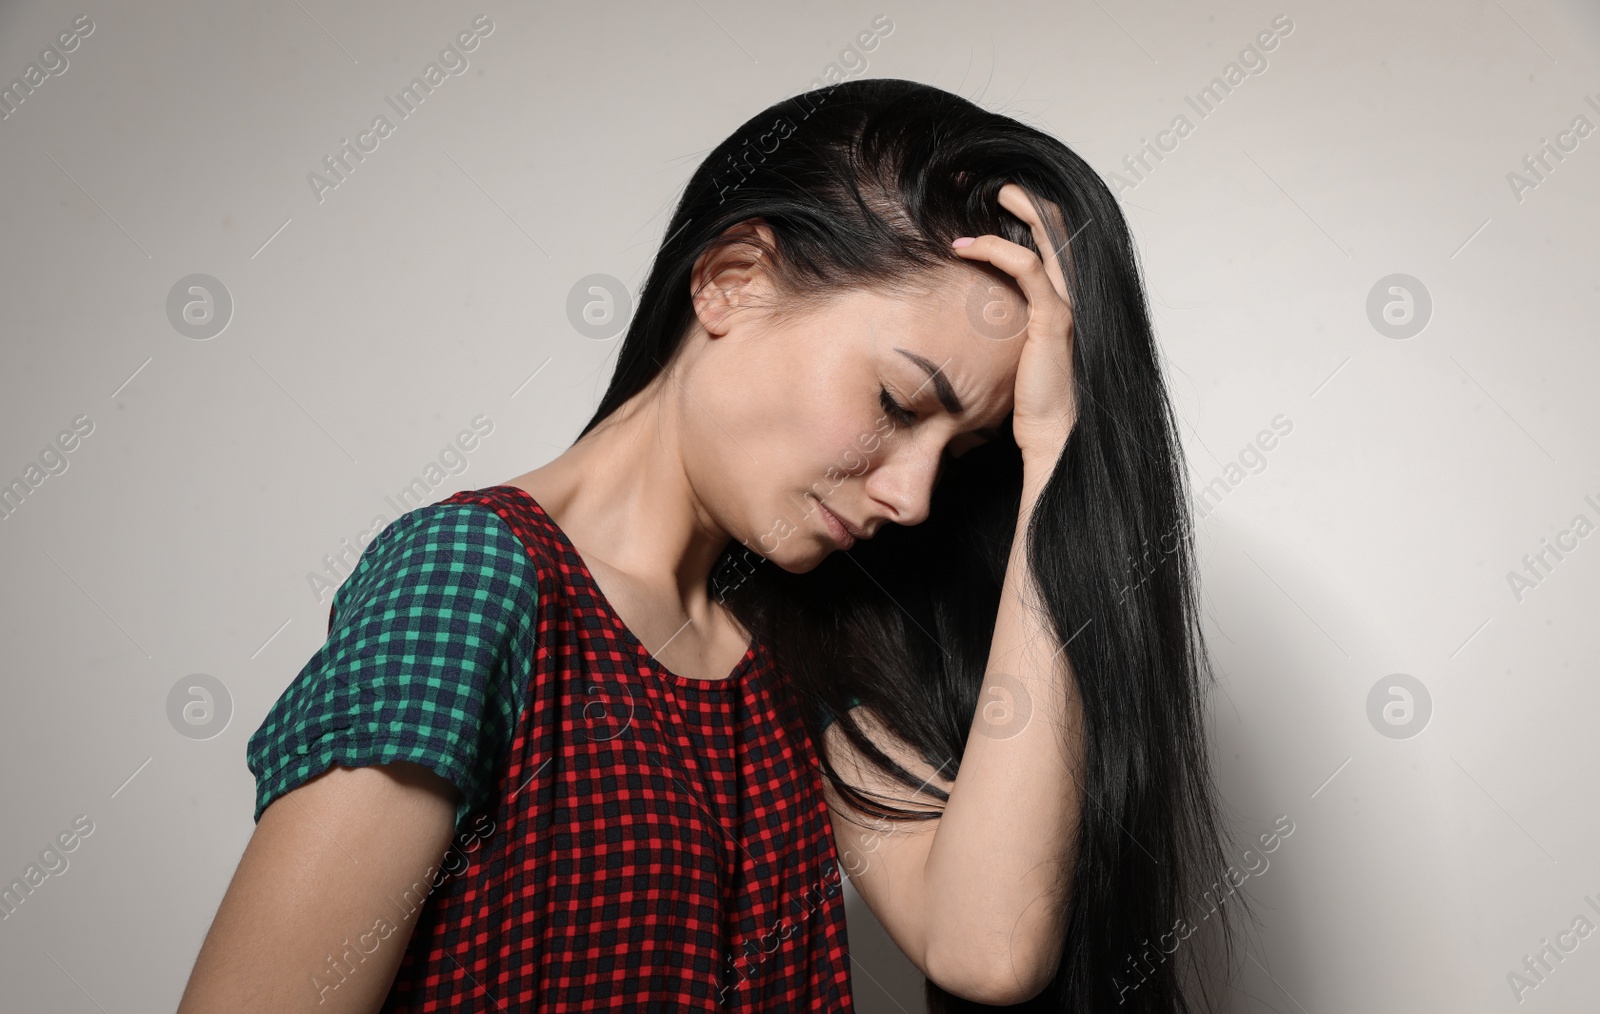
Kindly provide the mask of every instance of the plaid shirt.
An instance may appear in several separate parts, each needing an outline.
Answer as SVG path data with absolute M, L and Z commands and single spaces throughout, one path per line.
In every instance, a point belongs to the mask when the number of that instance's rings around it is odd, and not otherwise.
M 257 780 L 256 820 L 273 800 L 337 763 L 350 767 L 405 759 L 426 765 L 461 788 L 457 843 L 417 889 L 391 901 L 394 927 L 417 911 L 415 928 L 383 1011 L 696 1011 L 700 1010 L 853 1011 L 841 877 L 815 752 L 800 720 L 800 704 L 763 645 L 753 641 L 729 679 L 705 680 L 676 676 L 657 662 L 611 607 L 566 535 L 525 490 L 502 485 L 464 492 L 401 516 L 369 545 L 332 603 L 328 640 L 283 693 L 249 741 L 247 760 Z

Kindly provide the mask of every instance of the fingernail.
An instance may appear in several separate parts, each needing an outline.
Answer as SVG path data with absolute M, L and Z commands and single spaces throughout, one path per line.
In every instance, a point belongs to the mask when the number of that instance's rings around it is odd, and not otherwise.
M 962 237 L 953 241 L 952 246 L 954 248 L 963 248 L 973 243 L 975 238 L 971 237 Z

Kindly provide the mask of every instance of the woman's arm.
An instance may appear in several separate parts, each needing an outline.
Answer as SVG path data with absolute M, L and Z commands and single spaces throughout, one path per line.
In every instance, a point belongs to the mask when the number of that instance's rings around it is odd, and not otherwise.
M 850 711 L 869 740 L 915 777 L 949 794 L 942 817 L 923 821 L 891 821 L 863 815 L 823 782 L 841 867 L 896 945 L 930 979 L 950 993 L 985 1004 L 1013 1004 L 1033 997 L 1049 982 L 1061 953 L 1068 899 L 1055 889 L 1069 874 L 1078 822 L 1080 751 L 1065 757 L 1062 727 L 1070 723 L 1076 745 L 1081 721 L 1066 656 L 1023 602 L 1037 593 L 1020 549 L 1034 498 L 1054 461 L 1027 468 L 1022 511 L 1002 594 L 988 671 L 1011 674 L 986 681 L 956 780 L 931 765 L 864 706 Z M 828 758 L 845 782 L 901 805 L 937 808 L 937 796 L 911 793 L 860 753 L 835 722 L 823 735 Z M 1019 701 L 1012 675 L 1027 689 Z
M 1038 589 L 1025 558 L 1025 535 L 1035 500 L 1055 464 L 1055 458 L 1044 455 L 1025 459 L 1023 496 L 979 704 L 960 765 L 922 871 L 929 964 L 958 981 L 988 983 L 985 993 L 1018 1002 L 1038 994 L 1053 976 L 1061 950 L 1070 900 L 1065 889 L 1075 863 L 1081 798 L 1079 774 L 1084 765 L 1081 709 L 1067 657 L 1038 603 Z
M 1027 532 L 1039 494 L 1052 477 L 1076 423 L 1076 380 L 1073 367 L 1075 319 L 1061 255 L 1071 237 L 1061 209 L 1049 201 L 1037 201 L 1016 183 L 1006 183 L 997 194 L 998 202 L 1030 226 L 1038 253 L 992 233 L 951 243 L 961 258 L 996 265 L 1018 282 L 1027 303 L 1014 403 L 1013 430 L 1024 464 L 1019 513 L 978 707 L 956 778 L 923 872 L 927 904 L 929 962 L 983 982 L 1017 1002 L 1038 994 L 1054 976 L 1067 923 L 1070 878 L 1076 863 L 1085 759 L 1081 700 L 1062 638 L 1077 632 L 1055 632 L 1027 558 Z
M 893 821 L 860 813 L 836 791 L 831 781 L 824 779 L 823 784 L 840 867 L 896 946 L 927 977 L 949 992 L 982 1003 L 987 998 L 972 984 L 960 982 L 928 964 L 923 872 L 938 819 Z M 823 732 L 826 755 L 841 779 L 871 796 L 891 800 L 898 806 L 937 810 L 939 798 L 922 792 L 908 794 L 904 786 L 863 755 L 835 721 Z M 887 728 L 870 706 L 860 705 L 850 709 L 850 717 L 876 747 L 926 785 L 948 792 L 952 783 L 919 756 L 918 752 Z
M 1067 922 L 1071 876 L 1076 863 L 1084 754 L 1082 710 L 1069 660 L 1042 603 L 1026 552 L 1027 532 L 1039 494 L 1051 478 L 1077 420 L 1073 361 L 1074 318 L 1059 251 L 1069 239 L 1060 207 L 1035 200 L 1016 183 L 1006 183 L 997 194 L 998 202 L 1031 227 L 1037 252 L 996 235 L 958 238 L 951 246 L 964 259 L 989 262 L 1015 278 L 1027 303 L 1012 426 L 1024 462 L 1020 506 L 979 703 L 949 797 L 936 824 L 905 828 L 907 833 L 863 876 L 851 875 L 876 915 L 927 976 L 951 993 L 995 1005 L 1016 1004 L 1038 995 L 1055 975 Z M 846 830 L 844 848 L 870 851 L 879 844 L 858 831 Z M 1053 238 L 1041 215 L 1041 202 L 1059 238 Z M 909 751 L 879 747 L 899 760 Z M 1009 297 L 996 306 L 1015 308 Z
M 177 1014 L 207 1014 L 253 1010 L 341 1014 L 377 1012 L 388 994 L 417 919 L 397 909 L 397 900 L 420 912 L 452 837 L 460 790 L 430 769 L 407 761 L 353 768 L 336 766 L 273 801 L 262 814 L 201 948 Z

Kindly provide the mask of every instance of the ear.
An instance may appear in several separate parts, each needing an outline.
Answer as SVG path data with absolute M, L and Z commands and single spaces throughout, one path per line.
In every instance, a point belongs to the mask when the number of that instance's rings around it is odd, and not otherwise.
M 691 273 L 690 286 L 692 303 L 702 326 L 713 338 L 728 334 L 736 320 L 735 311 L 752 307 L 773 292 L 769 271 L 770 258 L 776 247 L 771 227 L 762 219 L 754 218 L 735 224 L 723 232 L 726 241 L 702 254 Z
M 701 326 L 713 338 L 724 336 L 731 330 L 734 313 L 738 307 L 742 286 L 738 280 L 729 277 L 727 272 L 722 272 L 714 279 L 708 279 L 696 290 L 692 290 L 694 307 Z

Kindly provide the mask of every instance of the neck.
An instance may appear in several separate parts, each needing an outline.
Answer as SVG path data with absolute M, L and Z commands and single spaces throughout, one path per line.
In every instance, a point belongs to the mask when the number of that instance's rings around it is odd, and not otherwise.
M 598 564 L 623 576 L 657 600 L 676 603 L 686 615 L 699 619 L 712 615 L 707 579 L 730 538 L 707 512 L 684 469 L 678 417 L 684 408 L 668 394 L 677 388 L 669 381 L 646 389 L 553 460 L 514 481 L 532 495 L 563 530 L 592 569 Z

